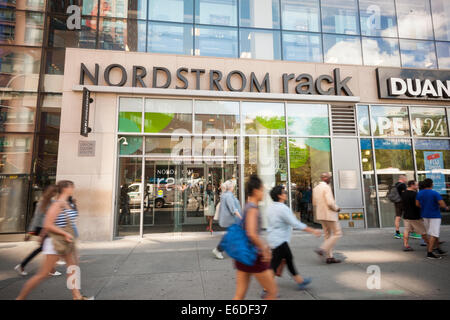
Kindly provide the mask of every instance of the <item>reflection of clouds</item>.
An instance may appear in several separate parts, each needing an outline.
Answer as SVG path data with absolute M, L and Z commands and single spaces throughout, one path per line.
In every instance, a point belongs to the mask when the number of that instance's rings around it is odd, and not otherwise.
M 359 41 L 351 39 L 353 40 L 337 40 L 340 42 L 335 43 L 325 54 L 325 62 L 328 63 L 358 64 L 362 64 L 361 53 L 361 47 Z
M 444 58 L 439 58 L 439 69 L 444 69 L 442 68 L 449 69 L 450 69 L 450 57 L 442 57 Z
M 364 61 L 365 65 L 373 65 L 396 66 L 400 66 L 400 60 L 399 56 L 398 49 L 391 45 L 391 42 L 387 40 L 380 40 L 388 44 L 390 48 L 390 52 L 388 51 L 382 51 L 382 49 L 379 45 L 378 41 L 374 39 L 363 39 Z
M 404 67 L 416 67 L 431 68 L 436 67 L 436 58 L 432 42 L 428 42 L 409 40 L 401 40 L 400 46 L 402 53 L 402 63 Z M 423 45 L 421 49 L 421 45 Z

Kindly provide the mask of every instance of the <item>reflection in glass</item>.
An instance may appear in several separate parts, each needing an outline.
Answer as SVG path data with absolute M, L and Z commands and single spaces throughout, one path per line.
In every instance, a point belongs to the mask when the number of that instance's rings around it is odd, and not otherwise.
M 30 173 L 31 167 L 31 155 L 33 144 L 33 136 L 30 134 L 0 134 L 0 174 L 26 174 Z
M 448 42 L 436 42 L 437 55 L 438 61 L 439 69 L 450 69 L 450 43 Z
M 59 47 L 63 48 L 68 47 L 74 47 L 95 48 L 96 42 L 97 19 L 89 19 L 83 18 L 81 21 L 81 30 L 68 30 L 67 26 L 67 22 L 65 17 L 55 16 L 57 17 L 50 17 L 50 21 L 48 35 L 49 39 L 48 40 L 49 47 Z
M 149 22 L 148 29 L 148 38 L 147 36 L 148 46 L 147 51 L 150 52 L 166 53 L 191 55 L 193 51 L 192 48 L 193 43 L 192 38 L 192 26 L 190 25 L 171 24 L 163 23 Z
M 418 139 L 414 141 L 418 174 L 418 180 L 422 181 L 427 178 L 433 179 L 433 190 L 439 192 L 448 206 L 450 203 L 450 196 L 449 192 L 450 178 L 450 140 L 426 140 Z M 450 213 L 445 211 L 441 211 L 442 219 L 442 224 L 449 224 L 450 220 Z
M 193 0 L 153 0 L 149 2 L 149 19 L 163 21 L 193 23 Z
M 289 141 L 289 155 L 290 167 L 291 189 L 291 201 L 293 212 L 298 213 L 298 217 L 303 221 L 313 222 L 312 197 L 312 190 L 320 181 L 320 174 L 324 172 L 331 172 L 331 165 L 330 140 L 322 138 L 291 138 Z
M 357 109 L 358 130 L 360 136 L 369 136 L 370 134 L 369 121 L 368 122 L 369 117 L 368 106 L 366 105 L 359 105 L 358 104 Z
M 321 0 L 322 24 L 322 31 L 324 32 L 344 34 L 352 34 L 350 35 L 360 34 L 359 25 L 359 16 L 357 0 Z
M 432 16 L 435 36 L 435 40 L 450 41 L 450 2 L 447 0 L 431 0 Z
M 139 136 L 120 136 L 118 137 L 119 149 L 119 154 L 122 155 L 141 155 L 143 151 L 143 138 Z
M 8 233 L 25 232 L 25 226 L 27 208 L 29 183 L 30 176 L 26 175 L 14 175 L 12 176 L 0 174 L 0 233 Z M 0 142 L 1 144 L 1 137 Z
M 420 107 L 410 107 L 413 135 L 420 136 L 432 137 L 439 136 L 448 136 L 448 131 L 445 110 L 444 108 Z
M 142 98 L 127 98 L 121 97 L 119 101 L 119 132 L 141 132 L 142 126 Z
M 192 100 L 179 100 L 157 99 L 145 99 L 145 109 L 144 132 L 151 133 L 180 133 L 180 134 L 192 132 Z
M 357 64 L 362 64 L 361 48 L 360 37 L 355 36 L 351 36 L 335 35 L 323 34 L 324 56 L 324 62 L 328 63 Z
M 264 200 L 260 202 L 259 207 L 261 209 L 262 223 L 263 228 L 267 228 L 267 223 L 266 219 L 268 206 L 272 203 L 269 193 L 272 188 L 277 185 L 284 185 L 287 190 L 287 161 L 286 156 L 287 154 L 286 139 L 277 137 L 254 137 L 246 137 L 244 145 L 245 155 L 244 178 L 248 178 L 252 174 L 257 174 L 263 182 L 265 193 Z
M 195 133 L 208 133 L 239 134 L 240 130 L 239 105 L 239 102 L 229 101 L 207 101 L 195 100 Z
M 374 165 L 372 151 L 372 144 L 370 139 L 361 139 L 360 143 L 361 147 L 361 154 L 363 181 L 365 203 L 366 215 L 367 227 L 371 228 L 375 228 L 379 227 L 379 221 L 377 211 L 377 196 L 376 191 L 374 169 Z
M 245 29 L 241 28 L 240 31 L 240 57 L 243 58 L 260 59 L 273 60 L 277 60 L 281 59 L 280 38 L 280 31 L 273 31 Z
M 320 15 L 319 0 L 299 0 L 295 1 L 289 0 L 281 0 L 282 20 L 282 26 L 284 30 L 293 30 L 302 31 L 319 32 L 321 31 L 320 26 Z
M 97 15 L 98 0 L 78 0 L 76 4 L 80 6 L 82 15 Z M 66 14 L 69 6 L 74 4 L 72 0 L 64 0 L 56 1 L 46 0 L 49 4 L 49 8 L 50 12 L 55 13 Z M 32 2 L 41 1 L 39 0 L 35 0 Z M 19 2 L 25 4 L 25 1 Z M 45 6 L 42 4 L 44 8 Z
M 34 132 L 34 122 L 37 99 L 37 94 L 29 93 L 23 93 L 13 92 L 9 93 L 5 92 L 0 96 L 0 132 Z
M 400 67 L 400 57 L 398 41 L 397 39 L 377 38 L 370 38 L 362 37 L 363 55 L 365 65 L 382 66 L 387 66 Z
M 284 104 L 280 103 L 251 102 L 250 102 L 242 102 L 242 113 L 245 124 L 245 134 L 285 134 L 285 127 Z
M 101 19 L 100 22 L 99 43 L 100 49 L 135 51 L 145 52 L 146 27 L 146 23 L 137 20 Z
M 195 0 L 196 23 L 202 24 L 217 25 L 233 26 L 237 26 L 237 0 Z
M 396 3 L 399 34 L 400 38 L 432 40 L 433 38 L 433 33 L 429 0 L 397 0 Z
M 406 107 L 375 106 L 371 106 L 371 122 L 372 132 L 374 136 L 410 136 L 409 125 L 408 111 Z
M 227 57 L 234 58 L 238 57 L 238 39 L 237 29 L 233 28 L 207 27 L 201 27 L 197 26 L 195 29 L 195 55 L 206 56 Z
M 119 158 L 119 174 L 116 193 L 116 197 L 117 201 L 116 206 L 117 210 L 116 217 L 116 222 L 117 226 L 116 231 L 116 236 L 137 235 L 140 233 L 140 224 L 141 206 L 143 190 L 142 189 L 142 162 L 141 158 Z
M 301 33 L 287 32 L 283 32 L 282 39 L 283 37 L 283 59 L 286 60 L 296 61 L 313 62 L 323 62 L 322 51 L 322 40 L 320 35 L 316 34 Z
M 126 18 L 128 15 L 128 2 L 134 2 L 134 0 L 99 0 L 100 4 L 100 10 L 99 12 L 101 17 L 109 17 Z
M 374 139 L 378 187 L 382 227 L 390 227 L 394 226 L 395 210 L 394 204 L 386 197 L 390 188 L 397 182 L 400 175 L 406 175 L 408 181 L 414 179 L 414 167 L 412 157 L 411 141 L 408 139 Z
M 92 18 L 94 19 L 82 19 L 81 24 L 81 30 L 79 36 L 79 40 L 78 47 L 83 48 L 87 48 L 94 49 L 96 48 L 97 24 L 97 18 Z
M 19 45 L 29 45 L 38 46 L 42 45 L 43 35 L 44 16 L 42 13 L 32 12 L 16 11 L 12 10 L 0 9 L 0 43 Z
M 393 37 L 397 37 L 397 23 L 394 0 L 359 0 L 359 6 L 361 21 L 361 31 L 362 35 L 371 36 Z
M 434 42 L 430 41 L 422 41 L 408 40 L 400 39 L 400 44 L 402 64 L 403 67 L 432 68 L 437 68 L 435 49 Z
M 149 1 L 147 0 L 129 0 L 124 2 L 128 2 L 128 18 L 137 19 L 147 19 L 147 5 Z M 156 1 L 152 0 L 151 3 L 152 3 Z
M 310 104 L 293 104 L 289 103 L 287 106 L 288 128 L 288 134 L 300 136 L 317 135 L 329 135 L 328 110 L 328 105 Z
M 239 12 L 240 16 L 240 27 L 251 27 L 275 29 L 279 29 L 280 25 L 279 0 L 239 0 L 240 8 Z

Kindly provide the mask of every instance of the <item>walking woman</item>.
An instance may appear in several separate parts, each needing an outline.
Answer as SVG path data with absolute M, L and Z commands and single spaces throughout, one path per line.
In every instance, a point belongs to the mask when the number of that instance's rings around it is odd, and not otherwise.
M 277 287 L 272 269 L 270 268 L 271 254 L 270 248 L 260 235 L 261 227 L 261 216 L 258 207 L 258 203 L 264 199 L 264 187 L 261 180 L 255 175 L 251 175 L 246 185 L 247 196 L 248 196 L 243 215 L 243 226 L 249 239 L 258 250 L 258 255 L 255 263 L 251 266 L 245 265 L 235 260 L 235 266 L 237 270 L 236 279 L 236 290 L 234 300 L 240 300 L 244 299 L 250 282 L 251 276 L 254 276 L 260 284 L 268 293 L 263 297 L 268 300 L 276 299 L 277 295 Z
M 76 220 L 79 212 L 70 205 L 69 200 L 74 191 L 74 183 L 70 181 L 64 180 L 57 183 L 58 192 L 57 199 L 51 205 L 45 218 L 44 229 L 51 235 L 45 239 L 43 245 L 43 253 L 46 254 L 46 258 L 41 267 L 40 271 L 28 281 L 25 284 L 16 300 L 22 300 L 26 298 L 30 292 L 46 278 L 47 278 L 49 273 L 54 267 L 59 257 L 56 247 L 59 251 L 62 243 L 64 243 L 65 251 L 64 257 L 68 267 L 77 265 L 75 254 L 75 241 L 78 236 L 76 225 Z M 89 300 L 94 298 L 88 298 L 82 295 L 75 285 L 72 291 L 73 300 Z M 58 237 L 64 237 L 64 241 L 60 241 Z M 73 274 L 66 274 L 70 276 Z
M 46 237 L 47 237 L 46 233 L 43 229 L 45 215 L 51 204 L 52 200 L 57 194 L 57 189 L 56 185 L 50 185 L 46 187 L 43 193 L 42 198 L 36 207 L 32 222 L 29 229 L 29 234 L 35 235 L 40 237 L 40 246 L 31 253 L 18 265 L 14 268 L 20 275 L 25 276 L 28 274 L 25 270 L 26 265 L 37 255 L 43 250 L 43 243 Z M 54 276 L 59 276 L 62 274 L 54 269 L 52 269 L 49 275 Z
M 205 195 L 206 201 L 206 206 L 204 209 L 204 214 L 207 219 L 208 225 L 206 229 L 208 231 L 213 232 L 212 226 L 213 220 L 213 218 L 215 214 L 215 202 L 213 188 L 211 183 L 208 183 L 206 189 Z
M 275 186 L 270 193 L 273 203 L 268 209 L 268 235 L 267 239 L 272 249 L 272 255 L 271 266 L 275 273 L 284 258 L 288 269 L 297 284 L 299 290 L 305 289 L 306 286 L 311 282 L 311 278 L 304 278 L 299 275 L 294 265 L 292 253 L 288 244 L 291 238 L 292 232 L 292 228 L 294 228 L 308 232 L 318 237 L 321 237 L 321 231 L 318 229 L 311 228 L 297 220 L 296 218 L 289 208 L 285 203 L 287 200 L 287 192 L 283 186 Z

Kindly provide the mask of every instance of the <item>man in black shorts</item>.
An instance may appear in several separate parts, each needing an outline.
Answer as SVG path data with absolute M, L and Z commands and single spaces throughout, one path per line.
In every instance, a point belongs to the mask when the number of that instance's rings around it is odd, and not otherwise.
M 402 237 L 400 233 L 400 222 L 402 217 L 403 211 L 403 205 L 402 201 L 400 201 L 394 203 L 395 207 L 395 233 L 394 237 L 398 239 L 401 239 Z M 398 181 L 395 185 L 400 196 L 401 197 L 403 192 L 407 189 L 407 184 L 406 186 L 407 178 L 405 175 L 400 175 L 398 179 Z

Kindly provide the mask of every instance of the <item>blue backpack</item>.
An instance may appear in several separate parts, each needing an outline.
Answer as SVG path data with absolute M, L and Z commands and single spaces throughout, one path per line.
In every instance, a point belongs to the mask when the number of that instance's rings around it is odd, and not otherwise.
M 221 246 L 229 256 L 237 261 L 246 265 L 251 266 L 255 264 L 257 257 L 258 252 L 256 247 L 252 244 L 246 233 L 245 229 L 243 228 L 243 224 L 245 220 L 245 215 L 244 218 L 241 222 L 237 222 L 230 226 L 227 231 L 220 244 Z

